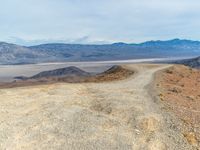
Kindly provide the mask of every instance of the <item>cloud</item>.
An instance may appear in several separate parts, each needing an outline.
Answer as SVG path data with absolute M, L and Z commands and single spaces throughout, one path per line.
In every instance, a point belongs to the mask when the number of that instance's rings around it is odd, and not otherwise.
M 30 46 L 43 44 L 48 43 L 60 43 L 77 44 L 104 44 L 113 43 L 110 41 L 105 41 L 102 39 L 95 39 L 95 40 L 90 38 L 89 36 L 83 36 L 85 37 L 81 37 L 76 39 L 67 39 L 63 38 L 51 39 L 43 39 L 31 40 L 27 40 L 22 38 L 16 37 L 9 37 L 9 38 L 5 40 L 10 43 L 14 43 L 24 46 Z
M 121 41 L 134 43 L 149 40 L 177 38 L 186 38 L 199 40 L 199 33 L 197 32 L 200 24 L 200 1 L 196 0 L 170 0 L 166 1 L 160 0 L 103 0 L 84 0 L 84 2 L 80 0 L 28 0 L 24 1 L 20 0 L 2 0 L 0 7 L 0 40 L 9 40 L 21 44 L 33 44 L 47 41 L 52 42 L 62 41 L 69 42 L 92 43 L 100 41 L 115 42 Z

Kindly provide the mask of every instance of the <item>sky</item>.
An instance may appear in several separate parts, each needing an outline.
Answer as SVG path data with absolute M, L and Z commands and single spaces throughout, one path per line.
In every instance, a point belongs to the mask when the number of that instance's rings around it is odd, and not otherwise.
M 200 40 L 200 0 L 0 0 L 1 3 L 0 8 L 0 41 L 4 41 L 24 45 L 32 45 L 44 43 L 56 42 L 88 44 L 98 44 L 118 42 L 134 43 L 138 43 L 151 40 L 165 40 L 177 38 L 185 39 Z

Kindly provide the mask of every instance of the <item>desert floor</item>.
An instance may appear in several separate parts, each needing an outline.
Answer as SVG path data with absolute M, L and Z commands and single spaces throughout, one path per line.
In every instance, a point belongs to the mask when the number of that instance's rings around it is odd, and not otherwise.
M 0 89 L 0 149 L 27 149 L 48 149 L 91 150 L 114 150 L 118 149 L 123 150 L 129 149 L 140 150 L 163 150 L 167 149 L 174 150 L 188 150 L 193 148 L 187 141 L 176 126 L 178 126 L 178 123 L 172 116 L 165 113 L 150 93 L 152 89 L 150 85 L 156 72 L 171 66 L 167 65 L 148 65 L 140 64 L 130 65 L 124 65 L 124 67 L 136 71 L 134 75 L 124 80 L 100 83 L 86 83 L 78 84 L 60 83 L 49 85 L 45 85 L 5 89 Z

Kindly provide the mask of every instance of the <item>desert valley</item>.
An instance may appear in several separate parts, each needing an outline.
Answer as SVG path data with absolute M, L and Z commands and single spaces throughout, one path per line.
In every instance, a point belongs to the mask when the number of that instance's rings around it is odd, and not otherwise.
M 83 0 L 1 0 L 0 7 L 0 150 L 200 150 L 200 36 L 199 32 L 200 18 L 200 0 Z

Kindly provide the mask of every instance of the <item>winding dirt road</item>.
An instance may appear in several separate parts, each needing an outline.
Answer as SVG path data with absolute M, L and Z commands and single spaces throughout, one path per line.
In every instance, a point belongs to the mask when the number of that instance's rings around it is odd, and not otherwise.
M 149 93 L 150 90 L 148 85 L 151 83 L 154 73 L 169 66 L 165 65 L 126 65 L 125 67 L 138 71 L 135 75 L 125 80 L 111 82 L 99 83 L 67 84 L 66 83 L 47 85 L 8 89 L 0 89 L 0 149 L 45 149 L 90 150 L 127 150 L 131 149 L 138 150 L 163 150 L 167 149 L 174 150 L 187 150 L 192 149 L 187 143 L 182 135 L 173 123 L 173 118 L 163 112 Z

